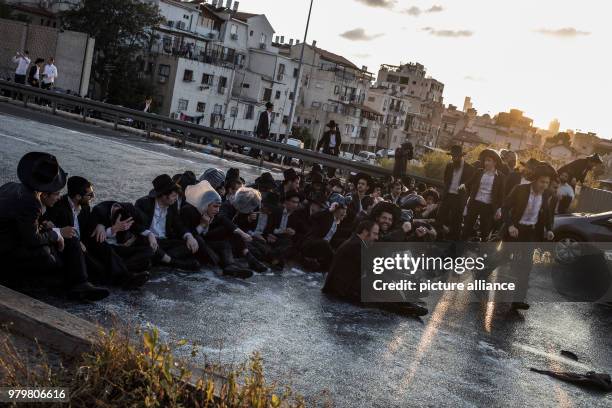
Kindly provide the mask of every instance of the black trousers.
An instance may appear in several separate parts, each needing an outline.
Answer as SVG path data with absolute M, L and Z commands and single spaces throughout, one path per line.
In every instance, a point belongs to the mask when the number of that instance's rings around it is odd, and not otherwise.
M 455 241 L 459 240 L 461 236 L 461 232 L 464 206 L 465 206 L 463 195 L 448 193 L 445 197 L 438 213 L 441 223 L 449 228 L 449 232 L 447 236 L 449 240 Z
M 95 276 L 95 280 L 104 283 L 119 284 L 136 273 L 142 272 L 151 268 L 154 251 L 149 245 L 142 243 L 137 243 L 128 247 L 112 245 L 105 242 L 90 244 L 87 248 L 90 253 L 87 258 L 90 275 Z
M 39 277 L 57 279 L 64 285 L 69 287 L 81 283 L 88 281 L 88 273 L 85 255 L 82 250 L 78 238 L 64 239 L 65 244 L 64 249 L 61 253 L 54 247 L 46 246 L 38 248 L 19 248 L 5 255 L 7 262 L 6 276 L 3 273 L 2 280 L 8 283 L 25 283 Z
M 535 246 L 527 244 L 542 241 L 538 238 L 537 229 L 533 226 L 517 225 L 519 233 L 517 238 L 510 237 L 508 231 L 507 226 L 504 226 L 504 241 L 511 243 L 526 243 L 526 245 L 514 246 L 510 249 L 509 256 L 512 255 L 512 259 L 510 263 L 510 275 L 509 280 L 515 283 L 516 288 L 514 297 L 514 301 L 521 302 L 525 300 L 529 286 L 529 278 L 533 265 L 533 254 Z
M 14 79 L 15 83 L 25 85 L 26 81 L 26 75 L 21 75 L 15 74 Z
M 484 241 L 488 238 L 494 222 L 495 210 L 491 204 L 487 204 L 476 200 L 470 200 L 464 222 L 462 238 L 464 240 L 474 237 L 474 226 L 477 219 L 479 218 L 480 222 L 479 230 L 481 239 Z
M 304 257 L 309 258 L 316 259 L 324 270 L 329 269 L 333 260 L 334 255 L 334 251 L 332 247 L 329 242 L 323 239 L 313 239 L 305 242 L 302 248 L 301 253 Z
M 168 239 L 158 239 L 158 249 L 155 253 L 153 258 L 153 262 L 157 264 L 161 263 L 162 258 L 167 254 L 170 258 L 183 259 L 188 259 L 194 256 L 189 249 L 188 249 L 184 240 Z

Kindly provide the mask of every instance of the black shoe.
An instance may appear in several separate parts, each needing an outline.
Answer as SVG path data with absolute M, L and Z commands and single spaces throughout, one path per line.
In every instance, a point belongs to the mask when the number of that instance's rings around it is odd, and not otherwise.
M 257 259 L 256 259 L 254 255 L 250 253 L 248 253 L 246 257 L 248 264 L 249 268 L 255 271 L 255 272 L 262 273 L 267 271 L 269 269 L 264 264 Z
M 110 293 L 107 289 L 94 286 L 94 285 L 89 282 L 85 282 L 76 285 L 71 288 L 69 292 L 69 296 L 80 300 L 91 301 L 97 301 L 108 297 Z
M 146 271 L 145 272 L 135 273 L 128 277 L 123 283 L 122 287 L 126 290 L 134 290 L 139 288 L 143 286 L 150 278 L 150 273 Z
M 524 302 L 512 302 L 511 309 L 514 310 L 528 310 L 530 307 L 530 305 Z
M 241 268 L 235 265 L 229 265 L 223 269 L 223 274 L 227 276 L 230 276 L 238 278 L 245 279 L 249 278 L 253 276 L 253 272 L 250 270 Z
M 178 269 L 190 271 L 199 271 L 201 267 L 200 263 L 197 260 L 193 259 L 180 259 L 172 258 L 172 259 L 169 265 Z
M 321 266 L 319 262 L 315 259 L 309 258 L 303 258 L 301 261 L 303 267 L 308 271 L 312 272 L 321 271 Z
M 285 265 L 283 261 L 277 260 L 279 261 L 273 261 L 271 264 L 271 269 L 275 271 L 280 272 L 284 270 Z

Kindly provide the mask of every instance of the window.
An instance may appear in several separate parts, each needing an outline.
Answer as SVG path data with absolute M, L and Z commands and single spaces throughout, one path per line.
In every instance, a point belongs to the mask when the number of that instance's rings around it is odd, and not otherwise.
M 277 80 L 279 81 L 283 80 L 286 68 L 287 67 L 283 64 L 279 64 L 278 71 Z
M 387 80 L 387 82 L 396 83 L 399 81 L 399 77 L 394 75 L 388 75 Z
M 266 44 L 267 42 L 267 37 L 265 33 L 262 33 L 260 39 L 260 44 Z
M 219 115 L 221 115 L 223 110 L 223 105 L 217 104 L 215 104 L 214 109 L 214 114 Z
M 400 84 L 409 84 L 410 82 L 409 77 L 400 77 Z
M 372 96 L 370 96 L 369 98 L 368 96 L 368 101 L 371 102 L 375 102 L 376 98 Z
M 272 96 L 272 89 L 270 88 L 265 88 L 264 90 L 263 101 L 267 101 L 268 102 L 271 100 Z
M 289 122 L 289 117 L 288 115 L 284 115 L 283 118 L 282 123 L 284 124 L 288 124 Z
M 338 95 L 340 92 L 340 86 L 338 85 L 337 84 L 334 88 L 334 95 Z
M 254 31 L 251 30 L 249 34 L 251 38 L 254 34 Z
M 197 105 L 196 112 L 202 113 L 206 111 L 205 110 L 206 104 L 202 102 L 198 102 Z
M 168 65 L 159 65 L 158 70 L 158 80 L 160 83 L 164 83 L 168 81 L 170 74 L 170 66 Z
M 277 90 L 275 94 L 275 99 L 277 99 L 277 100 L 281 98 L 281 91 Z
M 177 109 L 180 113 L 181 111 L 185 111 L 188 109 L 188 105 L 189 101 L 185 99 L 179 99 L 178 102 L 178 107 Z
M 218 93 L 221 94 L 225 94 L 225 92 L 227 84 L 227 78 L 222 76 L 219 79 L 218 89 Z
M 299 68 L 294 68 L 293 74 L 293 78 L 297 78 L 299 75 Z
M 233 37 L 235 36 L 237 39 L 238 29 L 238 28 L 236 24 L 232 24 L 231 28 L 230 29 L 230 33 L 232 36 Z
M 294 98 L 294 92 L 290 92 L 289 95 L 289 100 L 293 100 Z
M 245 115 L 245 119 L 249 120 L 254 118 L 254 105 L 247 105 L 246 108 Z
M 248 89 L 250 88 L 250 84 L 248 83 L 243 83 L 242 86 L 242 88 Z
M 238 107 L 232 107 L 230 111 L 230 116 L 233 117 L 237 117 L 238 113 Z
M 183 81 L 188 82 L 192 82 L 193 80 L 193 71 L 191 70 L 185 70 L 184 72 Z
M 211 85 L 213 84 L 214 75 L 208 74 L 209 73 L 204 73 L 202 77 L 202 84 Z

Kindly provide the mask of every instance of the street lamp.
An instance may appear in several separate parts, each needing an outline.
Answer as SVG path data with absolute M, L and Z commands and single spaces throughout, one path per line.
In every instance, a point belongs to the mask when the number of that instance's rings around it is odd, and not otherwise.
M 304 37 L 302 44 L 301 52 L 298 69 L 298 73 L 294 87 L 293 98 L 291 105 L 289 119 L 289 133 L 293 132 L 292 131 L 296 105 L 298 88 L 300 84 L 301 80 L 303 62 L 305 49 L 309 27 L 312 9 L 314 0 L 310 0 L 310 4 L 307 21 Z

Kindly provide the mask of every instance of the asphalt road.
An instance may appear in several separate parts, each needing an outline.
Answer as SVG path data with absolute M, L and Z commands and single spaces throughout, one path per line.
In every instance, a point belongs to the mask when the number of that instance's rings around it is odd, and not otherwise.
M 535 303 L 527 313 L 509 315 L 505 306 L 491 303 L 470 303 L 455 293 L 447 293 L 439 303 L 430 305 L 430 314 L 421 319 L 411 319 L 375 310 L 365 310 L 327 298 L 320 293 L 322 276 L 291 269 L 281 274 L 262 274 L 248 281 L 227 279 L 210 270 L 189 274 L 167 271 L 156 271 L 152 280 L 139 293 L 114 292 L 108 299 L 93 305 L 72 304 L 57 300 L 50 301 L 83 317 L 104 323 L 116 318 L 136 326 L 155 325 L 167 339 L 186 339 L 198 343 L 210 359 L 224 363 L 241 362 L 254 351 L 263 355 L 268 377 L 281 385 L 290 384 L 313 403 L 322 404 L 327 401 L 338 407 L 482 407 L 608 407 L 612 405 L 612 396 L 584 390 L 529 371 L 530 367 L 553 370 L 612 372 L 612 310 L 608 307 L 583 303 Z M 164 172 L 171 174 L 191 168 L 197 174 L 209 167 L 239 167 L 247 180 L 252 181 L 260 171 L 255 167 L 145 141 L 134 136 L 117 133 L 0 103 L 0 183 L 16 179 L 15 170 L 19 158 L 27 151 L 42 150 L 55 154 L 69 174 L 85 176 L 93 181 L 99 199 L 135 200 L 149 191 L 152 177 Z M 544 290 L 545 273 L 532 273 L 532 293 Z M 578 362 L 561 357 L 560 350 L 570 350 L 579 356 Z

